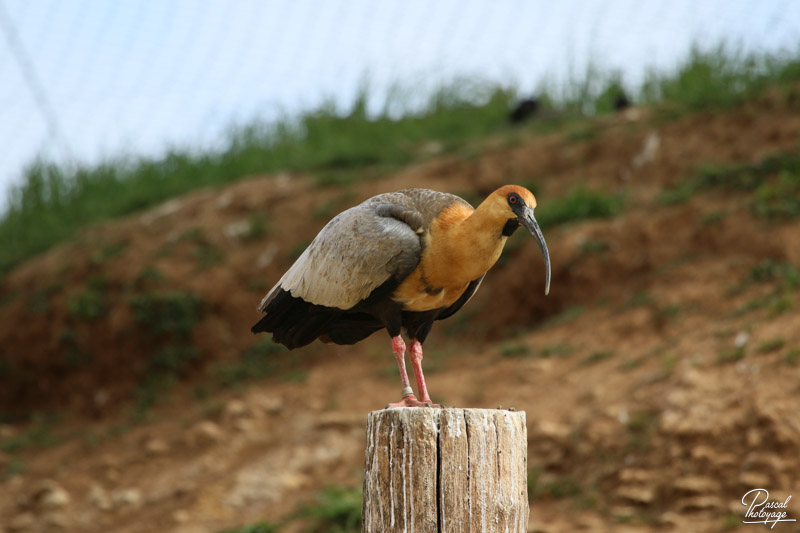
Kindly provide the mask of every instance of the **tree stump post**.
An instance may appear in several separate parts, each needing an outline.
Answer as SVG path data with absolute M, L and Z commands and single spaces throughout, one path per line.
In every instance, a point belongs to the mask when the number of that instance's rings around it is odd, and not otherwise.
M 527 434 L 525 413 L 500 410 L 474 409 L 392 408 L 371 412 L 368 419 L 362 531 L 366 533 L 407 532 L 466 532 L 485 533 L 498 532 L 523 533 L 527 531 L 529 511 L 527 492 Z

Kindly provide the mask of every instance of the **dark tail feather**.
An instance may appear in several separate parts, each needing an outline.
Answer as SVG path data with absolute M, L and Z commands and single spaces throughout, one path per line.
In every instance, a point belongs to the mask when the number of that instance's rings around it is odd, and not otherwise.
M 341 345 L 351 345 L 356 343 L 371 335 L 384 327 L 383 325 L 369 326 L 357 326 L 335 322 L 329 326 L 329 331 L 322 338 L 323 341 L 330 342 Z
M 270 332 L 268 323 L 271 317 L 265 315 L 251 328 L 251 332 L 255 334 L 262 332 Z
M 265 315 L 250 329 L 254 333 L 264 332 L 273 333 L 273 340 L 291 349 L 307 345 L 325 333 L 329 324 L 341 314 L 340 310 L 333 308 L 311 304 L 299 298 L 295 298 L 287 291 L 281 290 L 265 309 Z
M 325 312 L 320 313 L 311 313 L 300 322 L 296 322 L 286 329 L 274 332 L 273 339 L 291 349 L 309 344 L 325 333 L 328 325 L 335 317 L 334 313 Z

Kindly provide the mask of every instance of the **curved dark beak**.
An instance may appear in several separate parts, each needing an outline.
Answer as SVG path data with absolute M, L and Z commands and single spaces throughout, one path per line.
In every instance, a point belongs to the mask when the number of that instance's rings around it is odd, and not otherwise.
M 540 248 L 544 258 L 546 273 L 546 280 L 545 295 L 549 294 L 551 275 L 551 267 L 549 254 L 545 240 L 541 230 L 537 222 L 534 217 L 534 210 L 526 205 L 518 216 L 518 220 L 535 238 Z

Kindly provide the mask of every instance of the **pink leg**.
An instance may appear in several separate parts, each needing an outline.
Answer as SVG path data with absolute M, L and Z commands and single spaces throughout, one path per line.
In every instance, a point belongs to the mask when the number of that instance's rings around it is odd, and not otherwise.
M 411 407 L 422 406 L 425 404 L 417 400 L 413 393 L 407 373 L 405 363 L 405 355 L 406 345 L 399 335 L 392 338 L 392 348 L 399 370 L 403 387 L 401 394 L 403 398 L 400 402 L 387 404 L 387 407 Z
M 405 356 L 406 346 L 402 338 L 399 335 L 392 338 L 392 348 L 399 370 L 403 387 L 402 392 L 403 397 L 414 394 L 411 388 L 405 365 Z
M 432 404 L 430 397 L 428 393 L 421 364 L 423 357 L 423 353 L 421 344 L 417 339 L 411 338 L 410 355 L 412 366 L 421 398 L 422 403 L 430 405 L 434 407 L 443 407 L 437 404 Z

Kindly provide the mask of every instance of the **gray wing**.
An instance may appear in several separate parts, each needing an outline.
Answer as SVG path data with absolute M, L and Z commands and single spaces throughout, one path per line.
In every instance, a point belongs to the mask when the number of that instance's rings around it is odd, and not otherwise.
M 281 289 L 310 303 L 342 309 L 349 309 L 368 296 L 371 292 L 393 276 L 399 280 L 405 278 L 417 265 L 421 252 L 422 216 L 407 197 L 400 193 L 389 193 L 374 197 L 338 215 L 325 226 L 308 247 L 261 302 L 257 310 L 262 311 Z

